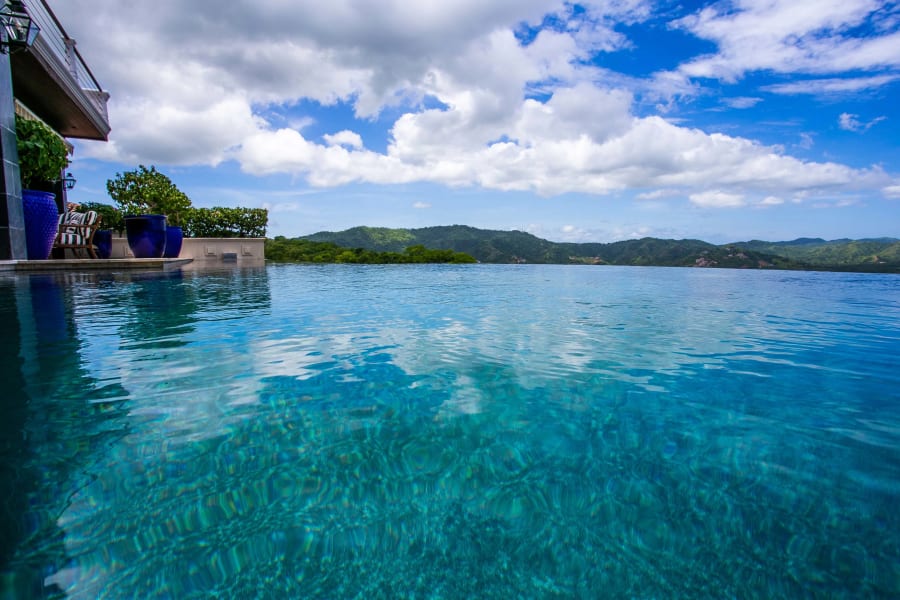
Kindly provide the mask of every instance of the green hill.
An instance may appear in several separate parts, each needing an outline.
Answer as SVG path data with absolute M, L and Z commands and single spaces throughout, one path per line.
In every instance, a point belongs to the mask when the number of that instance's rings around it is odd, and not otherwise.
M 644 265 L 667 266 L 714 266 L 718 267 L 841 270 L 886 272 L 900 272 L 900 240 L 893 238 L 824 240 L 820 238 L 799 238 L 793 241 L 771 242 L 756 240 L 732 243 L 719 246 L 699 240 L 678 240 L 647 238 L 609 243 L 555 243 L 521 231 L 486 230 L 460 225 L 410 229 L 357 227 L 340 232 L 320 232 L 303 238 L 309 240 L 335 243 L 342 246 L 386 252 L 401 252 L 410 245 L 422 245 L 428 248 L 444 248 L 466 253 L 485 263 L 522 263 Z
M 494 263 L 514 263 L 518 261 L 542 263 L 568 262 L 565 251 L 557 244 L 520 231 L 483 230 L 460 225 L 413 229 L 398 229 L 357 227 L 340 232 L 320 232 L 303 238 L 313 241 L 330 242 L 347 247 L 359 247 L 382 252 L 401 252 L 407 246 L 418 244 L 430 248 L 445 248 L 472 255 L 481 262 Z
M 443 248 L 468 254 L 485 263 L 589 264 L 717 267 L 900 272 L 900 240 L 889 238 L 856 240 L 844 239 L 827 241 L 819 238 L 802 238 L 785 242 L 769 242 L 757 240 L 733 243 L 719 246 L 698 240 L 678 240 L 647 238 L 609 243 L 555 243 L 521 231 L 484 230 L 462 225 L 409 229 L 357 227 L 340 232 L 321 232 L 302 238 L 310 241 L 329 242 L 350 248 L 359 248 L 381 252 L 402 252 L 409 246 L 420 245 L 430 248 Z
M 866 267 L 866 270 L 876 270 L 880 267 L 884 270 L 891 270 L 891 267 L 900 267 L 900 240 L 892 238 L 885 238 L 854 240 L 844 239 L 828 241 L 816 238 L 800 238 L 789 242 L 768 242 L 756 240 L 734 243 L 734 245 L 745 249 L 774 254 L 817 266 L 840 268 L 853 267 Z
M 349 248 L 361 248 L 381 252 L 401 252 L 409 245 L 422 245 L 429 248 L 444 248 L 468 254 L 485 263 L 594 264 L 657 266 L 708 266 L 742 268 L 772 268 L 797 269 L 806 267 L 790 259 L 759 251 L 728 246 L 718 246 L 697 240 L 667 240 L 652 238 L 622 241 L 608 244 L 596 243 L 577 244 L 551 242 L 521 231 L 485 230 L 459 225 L 410 229 L 398 229 L 359 227 L 340 232 L 321 232 L 302 238 L 317 242 L 329 242 Z

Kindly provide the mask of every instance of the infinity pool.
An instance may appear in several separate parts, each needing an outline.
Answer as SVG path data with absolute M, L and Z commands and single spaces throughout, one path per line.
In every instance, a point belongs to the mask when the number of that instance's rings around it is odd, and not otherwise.
M 0 398 L 0 598 L 655 598 L 898 597 L 900 583 L 900 277 L 887 275 L 563 266 L 287 266 L 242 270 L 133 275 L 0 276 Z

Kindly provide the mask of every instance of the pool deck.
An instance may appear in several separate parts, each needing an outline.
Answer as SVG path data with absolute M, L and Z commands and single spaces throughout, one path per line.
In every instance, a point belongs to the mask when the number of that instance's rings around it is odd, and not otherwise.
M 162 271 L 168 271 L 180 268 L 192 262 L 192 258 L 153 259 L 122 258 L 124 259 L 59 259 L 37 260 L 6 260 L 0 261 L 0 272 L 29 272 L 102 270 L 107 271 L 151 270 Z

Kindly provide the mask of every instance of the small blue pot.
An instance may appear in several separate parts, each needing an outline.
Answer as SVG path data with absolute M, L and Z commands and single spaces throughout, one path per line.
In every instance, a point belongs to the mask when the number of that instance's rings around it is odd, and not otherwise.
M 98 258 L 103 259 L 109 259 L 111 255 L 112 245 L 112 230 L 98 230 L 94 233 L 93 242 L 97 249 Z
M 149 214 L 147 215 L 128 215 L 124 216 L 127 240 L 132 253 L 135 258 L 162 258 L 165 252 L 166 242 L 166 216 L 159 214 Z
M 167 226 L 166 231 L 166 245 L 164 254 L 164 258 L 177 258 L 180 253 L 183 241 L 183 231 L 181 227 L 173 226 Z

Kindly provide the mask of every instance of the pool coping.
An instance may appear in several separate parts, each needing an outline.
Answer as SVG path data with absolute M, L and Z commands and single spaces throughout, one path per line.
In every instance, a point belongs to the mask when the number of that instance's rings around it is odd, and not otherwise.
M 167 271 L 177 269 L 192 262 L 192 258 L 158 258 L 141 259 L 131 258 L 122 259 L 59 259 L 37 260 L 6 260 L 0 261 L 0 272 L 27 272 L 105 270 L 111 271 L 134 270 L 150 270 Z

